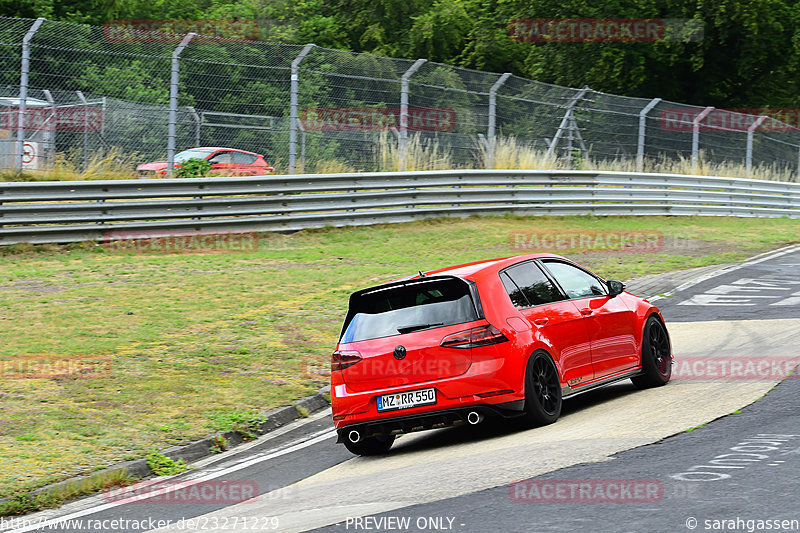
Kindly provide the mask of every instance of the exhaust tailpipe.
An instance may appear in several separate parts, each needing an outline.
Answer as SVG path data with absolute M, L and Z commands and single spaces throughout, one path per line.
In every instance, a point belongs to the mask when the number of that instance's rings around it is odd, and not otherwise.
M 357 430 L 353 430 L 348 433 L 348 439 L 349 439 L 351 443 L 357 443 L 361 440 L 361 436 L 359 432 Z
M 483 421 L 484 417 L 479 413 L 475 411 L 472 411 L 468 413 L 467 418 L 467 422 L 471 425 L 476 425 Z

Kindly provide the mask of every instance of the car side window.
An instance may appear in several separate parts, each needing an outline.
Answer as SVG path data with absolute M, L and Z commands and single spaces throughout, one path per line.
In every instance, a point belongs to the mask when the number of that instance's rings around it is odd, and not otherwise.
M 256 161 L 257 157 L 253 155 L 239 152 L 233 152 L 233 163 L 241 165 L 251 165 Z
M 213 164 L 233 164 L 233 153 L 228 151 L 229 152 L 220 152 L 215 155 L 208 161 Z
M 501 279 L 512 301 L 516 307 L 527 307 L 549 303 L 565 299 L 564 297 L 535 263 L 529 262 L 510 267 L 501 274 Z
M 515 307 L 520 308 L 530 307 L 531 305 L 528 300 L 519 288 L 508 276 L 504 271 L 500 276 L 500 277 L 505 289 Z
M 547 269 L 571 299 L 607 295 L 608 291 L 602 282 L 597 278 L 581 269 L 569 264 L 555 261 L 545 261 L 544 264 Z

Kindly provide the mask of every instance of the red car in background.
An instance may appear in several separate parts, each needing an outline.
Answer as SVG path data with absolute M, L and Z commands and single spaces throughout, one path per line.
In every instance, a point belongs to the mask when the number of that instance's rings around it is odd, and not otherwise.
M 175 155 L 174 162 L 174 168 L 180 168 L 183 162 L 193 158 L 208 160 L 211 164 L 210 175 L 233 176 L 249 176 L 266 175 L 274 172 L 274 168 L 267 163 L 261 155 L 254 153 L 236 149 L 216 147 L 199 147 L 183 151 Z M 167 175 L 168 162 L 164 161 L 158 161 L 139 165 L 136 170 L 139 177 L 162 177 Z
M 629 377 L 637 387 L 665 385 L 671 377 L 672 356 L 669 336 L 659 310 L 647 301 L 624 291 L 623 283 L 613 280 L 607 281 L 568 259 L 553 254 L 533 254 L 478 262 L 431 271 L 353 293 L 331 366 L 331 393 L 334 423 L 341 442 L 354 454 L 369 455 L 388 452 L 397 434 L 464 423 L 476 425 L 487 416 L 522 417 L 533 426 L 552 423 L 560 416 L 562 399 Z

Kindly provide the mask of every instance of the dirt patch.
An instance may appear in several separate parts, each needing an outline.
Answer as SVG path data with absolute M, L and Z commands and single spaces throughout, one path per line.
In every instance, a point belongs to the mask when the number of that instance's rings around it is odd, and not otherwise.
M 34 280 L 29 280 L 21 281 L 7 285 L 0 285 L 0 291 L 4 291 L 19 290 L 32 293 L 41 294 L 47 294 L 61 292 L 69 289 L 66 286 L 53 284 L 42 280 Z

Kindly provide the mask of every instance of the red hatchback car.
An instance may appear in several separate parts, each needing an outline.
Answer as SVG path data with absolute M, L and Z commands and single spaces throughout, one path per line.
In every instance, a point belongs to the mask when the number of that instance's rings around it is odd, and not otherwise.
M 262 155 L 237 149 L 214 147 L 199 147 L 182 151 L 174 156 L 174 168 L 180 168 L 183 162 L 192 159 L 205 159 L 211 163 L 210 175 L 235 176 L 257 176 L 271 174 L 275 169 L 264 160 Z M 139 165 L 136 169 L 139 176 L 144 178 L 151 177 L 161 177 L 167 174 L 168 163 L 163 160 Z
M 661 386 L 670 380 L 672 363 L 671 342 L 659 310 L 646 300 L 625 292 L 622 282 L 603 279 L 570 260 L 553 254 L 532 254 L 444 268 L 358 291 L 350 296 L 349 307 L 331 366 L 331 392 L 334 422 L 340 441 L 354 454 L 370 455 L 388 452 L 397 434 L 464 423 L 476 425 L 487 416 L 522 417 L 533 426 L 552 423 L 559 417 L 563 399 L 628 377 L 639 387 Z

